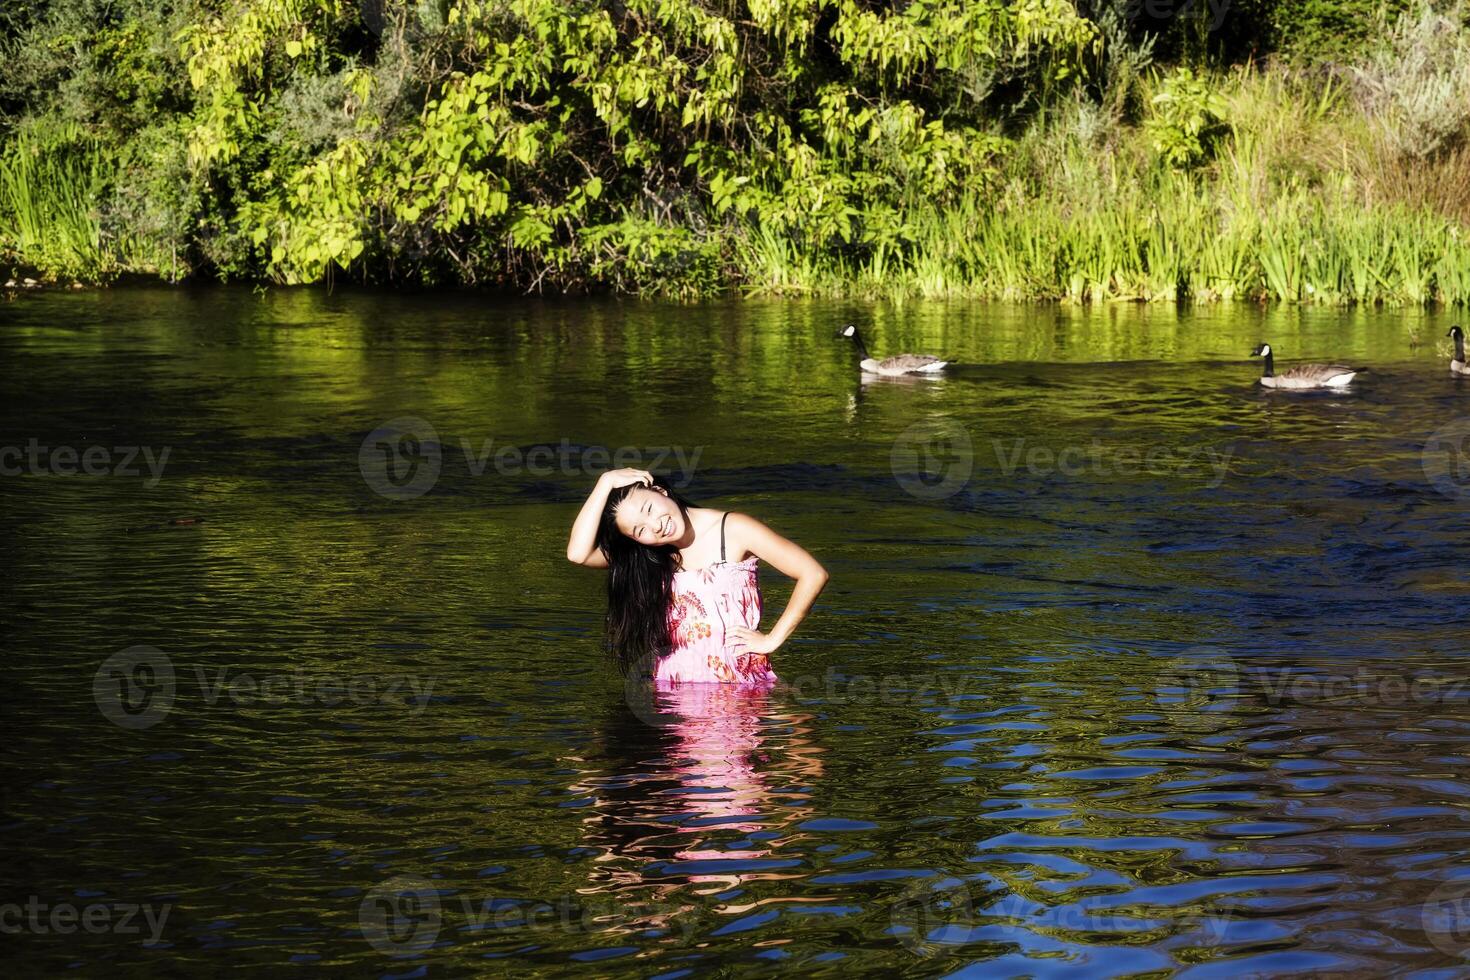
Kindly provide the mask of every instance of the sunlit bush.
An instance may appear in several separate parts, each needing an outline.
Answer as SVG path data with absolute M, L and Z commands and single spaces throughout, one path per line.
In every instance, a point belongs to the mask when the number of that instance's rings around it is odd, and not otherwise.
M 1461 7 L 1440 14 L 1427 4 L 1400 18 L 1355 75 L 1363 103 L 1393 149 L 1406 156 L 1425 159 L 1460 144 L 1470 130 L 1470 30 L 1466 29 Z
M 1150 101 L 1150 110 L 1145 120 L 1145 127 L 1155 149 L 1163 161 L 1173 167 L 1182 168 L 1196 165 L 1210 158 L 1218 141 L 1227 132 L 1224 101 L 1211 83 L 1187 68 L 1180 67 L 1164 78 Z

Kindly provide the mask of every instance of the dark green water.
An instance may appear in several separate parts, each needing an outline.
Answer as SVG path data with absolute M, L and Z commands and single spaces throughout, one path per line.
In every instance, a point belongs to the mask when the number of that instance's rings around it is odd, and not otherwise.
M 6 645 L 3 929 L 11 973 L 188 975 L 297 966 L 363 975 L 829 973 L 1238 977 L 1308 973 L 1462 975 L 1470 950 L 1470 688 L 1465 667 L 1470 548 L 1470 386 L 1447 375 L 1443 315 L 920 304 L 875 308 L 808 302 L 750 302 L 694 307 L 286 292 L 122 290 L 26 296 L 0 307 Z M 832 575 L 816 611 L 772 661 L 788 684 L 764 695 L 666 702 L 624 689 L 598 656 L 602 575 L 564 561 L 569 522 L 607 456 L 665 472 L 699 503 L 750 512 L 815 553 Z M 1329 358 L 1373 367 L 1345 394 L 1261 393 L 1245 351 L 1265 337 L 1282 359 Z M 942 382 L 864 384 L 834 329 L 851 318 L 866 329 L 875 353 L 930 350 L 958 363 Z M 767 625 L 789 586 L 765 569 Z

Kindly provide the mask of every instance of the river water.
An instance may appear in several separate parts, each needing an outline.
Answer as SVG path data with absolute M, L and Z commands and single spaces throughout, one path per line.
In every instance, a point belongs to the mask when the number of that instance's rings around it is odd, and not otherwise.
M 910 975 L 1231 977 L 1304 973 L 1463 975 L 1470 952 L 1470 711 L 1465 618 L 1470 602 L 1470 387 L 1446 371 L 1447 314 L 1325 311 L 736 301 L 696 306 L 309 291 L 121 289 L 24 295 L 0 307 L 7 681 L 3 926 L 21 972 L 153 976 L 304 965 L 369 976 L 459 976 L 498 972 L 627 976 L 901 971 Z M 565 562 L 568 525 L 597 474 L 612 461 L 656 469 L 698 503 L 751 513 L 813 552 L 832 576 L 813 614 L 773 661 L 785 683 L 769 692 L 657 696 L 621 682 L 599 654 L 603 575 Z M 1263 393 L 1247 351 L 1265 338 L 1284 364 L 1305 357 L 1369 367 L 1345 393 Z M 853 321 L 876 354 L 924 350 L 956 362 L 942 381 L 865 383 L 836 328 Z M 790 583 L 763 568 L 768 626 Z

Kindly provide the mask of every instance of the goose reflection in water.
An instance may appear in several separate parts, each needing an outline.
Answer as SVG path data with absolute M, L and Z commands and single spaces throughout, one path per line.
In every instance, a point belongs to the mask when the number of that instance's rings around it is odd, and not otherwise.
M 574 789 L 596 800 L 586 821 L 586 845 L 602 851 L 582 896 L 616 896 L 623 924 L 637 930 L 667 928 L 673 915 L 704 910 L 693 896 L 713 894 L 753 882 L 801 877 L 798 859 L 782 860 L 781 848 L 794 838 L 781 830 L 814 817 L 811 786 L 823 777 L 822 749 L 810 739 L 810 716 L 781 706 L 779 685 L 681 684 L 647 692 L 648 700 L 633 707 L 621 701 L 604 727 L 605 770 L 589 773 Z M 720 914 L 742 914 L 753 905 L 720 907 Z

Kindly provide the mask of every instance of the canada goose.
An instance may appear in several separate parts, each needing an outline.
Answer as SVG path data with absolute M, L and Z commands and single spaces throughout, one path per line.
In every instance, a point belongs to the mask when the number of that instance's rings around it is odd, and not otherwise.
M 1470 364 L 1467 364 L 1464 349 L 1464 333 L 1459 325 L 1453 325 L 1447 335 L 1454 339 L 1454 354 L 1450 364 L 1451 374 L 1470 375 Z
M 1269 344 L 1262 343 L 1256 347 L 1251 356 L 1264 356 L 1264 372 L 1259 382 L 1262 386 L 1281 389 L 1309 389 L 1327 387 L 1337 388 L 1348 385 L 1358 372 L 1352 368 L 1338 365 L 1306 364 L 1290 367 L 1281 375 L 1274 374 L 1272 350 Z
M 851 339 L 855 344 L 861 359 L 859 366 L 863 371 L 884 376 L 899 376 L 919 374 L 932 374 L 943 370 L 949 362 L 929 355 L 907 353 L 891 356 L 880 361 L 871 357 L 858 330 L 855 325 L 848 324 L 839 331 L 837 336 Z

